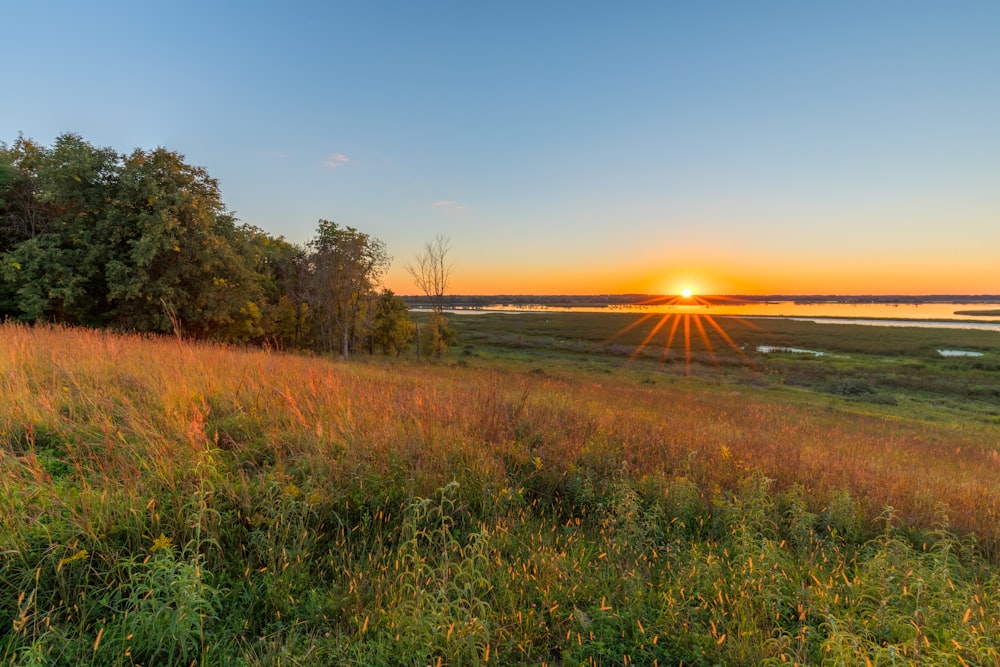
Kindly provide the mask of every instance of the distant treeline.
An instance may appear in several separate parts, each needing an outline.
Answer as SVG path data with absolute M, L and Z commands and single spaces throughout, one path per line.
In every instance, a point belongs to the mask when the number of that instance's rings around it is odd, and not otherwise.
M 321 219 L 316 237 L 302 247 L 238 221 L 223 204 L 217 183 L 204 169 L 186 164 L 182 155 L 164 148 L 120 154 L 109 148 L 96 147 L 74 134 L 63 134 L 48 148 L 21 136 L 10 146 L 0 142 L 0 320 L 41 321 L 142 332 L 174 333 L 197 338 L 339 352 L 344 355 L 357 350 L 397 352 L 414 337 L 405 304 L 391 292 L 377 289 L 391 259 L 381 241 L 357 230 Z

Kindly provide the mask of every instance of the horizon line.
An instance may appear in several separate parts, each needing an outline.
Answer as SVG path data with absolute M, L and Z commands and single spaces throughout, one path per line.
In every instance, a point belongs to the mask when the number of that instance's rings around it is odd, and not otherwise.
M 849 294 L 827 293 L 783 293 L 761 294 L 722 293 L 718 294 L 695 294 L 691 298 L 739 298 L 753 300 L 778 299 L 782 300 L 801 299 L 875 299 L 880 300 L 893 299 L 901 301 L 907 300 L 984 299 L 995 299 L 1000 301 L 1000 293 L 937 293 L 915 294 L 882 293 Z M 444 295 L 443 299 L 473 298 L 477 299 L 492 298 L 556 298 L 579 299 L 614 298 L 618 299 L 633 298 L 676 298 L 679 294 L 651 293 L 609 293 L 504 293 L 452 294 Z M 428 299 L 426 294 L 399 294 L 400 298 L 409 299 Z

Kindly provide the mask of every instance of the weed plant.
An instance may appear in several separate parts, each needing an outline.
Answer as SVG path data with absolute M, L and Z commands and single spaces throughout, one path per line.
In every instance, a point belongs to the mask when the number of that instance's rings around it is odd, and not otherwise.
M 81 330 L 6 324 L 0 328 L 0 657 L 10 665 L 358 665 L 997 664 L 1000 660 L 1000 580 L 997 567 L 1000 462 L 995 429 L 866 415 L 780 400 L 733 385 L 645 384 L 615 373 L 526 373 L 446 364 L 354 363 Z

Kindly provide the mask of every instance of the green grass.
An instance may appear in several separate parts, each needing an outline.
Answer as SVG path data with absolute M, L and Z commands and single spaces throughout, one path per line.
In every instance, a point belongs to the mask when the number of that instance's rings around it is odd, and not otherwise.
M 11 665 L 644 664 L 996 664 L 1000 659 L 1000 457 L 997 425 L 967 409 L 932 409 L 935 420 L 847 393 L 788 386 L 785 369 L 760 363 L 677 363 L 624 355 L 576 321 L 525 323 L 534 333 L 503 331 L 517 322 L 454 318 L 464 338 L 443 364 L 400 361 L 334 362 L 324 359 L 58 328 L 0 326 L 0 628 L 0 660 Z M 871 364 L 925 335 L 877 333 L 878 343 L 858 340 Z M 932 373 L 960 375 L 972 369 L 927 358 Z M 785 331 L 789 343 L 815 344 L 817 335 Z M 531 343 L 513 347 L 498 341 L 512 333 Z M 535 338 L 568 340 L 544 347 Z
M 1000 334 L 990 331 L 904 327 L 876 327 L 847 324 L 821 324 L 773 318 L 714 318 L 731 341 L 726 341 L 710 324 L 703 324 L 711 352 L 695 326 L 690 332 L 692 364 L 686 364 L 683 331 L 680 327 L 668 349 L 670 322 L 646 340 L 661 321 L 660 314 L 641 321 L 639 315 L 622 313 L 501 313 L 455 317 L 451 320 L 460 333 L 466 355 L 500 362 L 522 362 L 540 369 L 623 371 L 650 380 L 689 375 L 703 382 L 805 390 L 812 398 L 837 397 L 853 402 L 859 410 L 920 419 L 1000 423 Z M 824 351 L 823 357 L 779 352 L 766 355 L 756 352 L 759 345 Z M 959 349 L 982 352 L 983 357 L 943 358 L 938 349 Z

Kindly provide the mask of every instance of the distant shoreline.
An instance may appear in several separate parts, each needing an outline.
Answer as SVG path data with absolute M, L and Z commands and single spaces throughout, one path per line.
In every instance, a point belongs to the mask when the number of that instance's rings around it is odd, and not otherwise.
M 588 313 L 633 314 L 648 317 L 658 313 L 666 317 L 677 314 L 699 317 L 776 318 L 835 324 L 856 324 L 872 326 L 905 326 L 980 329 L 1000 332 L 1000 309 L 1000 296 L 947 296 L 905 297 L 906 301 L 893 301 L 894 296 L 868 297 L 816 296 L 718 297 L 646 297 L 642 295 L 544 296 L 501 296 L 457 296 L 445 300 L 444 311 L 457 315 L 478 315 L 490 313 L 523 313 L 542 314 L 558 312 L 583 315 Z M 429 310 L 429 304 L 423 299 L 407 299 L 409 307 L 414 311 Z
M 1000 303 L 1000 295 L 795 295 L 775 294 L 771 295 L 697 295 L 689 299 L 695 303 L 717 305 L 748 305 L 774 303 L 792 303 L 798 305 L 831 304 L 844 305 L 901 305 L 948 304 L 967 305 Z M 687 302 L 676 295 L 625 294 L 563 295 L 496 294 L 492 295 L 448 295 L 444 297 L 445 308 L 482 308 L 490 306 L 515 307 L 556 307 L 560 308 L 659 305 Z M 401 297 L 411 307 L 429 306 L 429 300 L 425 296 L 409 295 Z M 991 316 L 1000 314 L 997 310 L 970 311 L 956 311 L 955 315 Z

